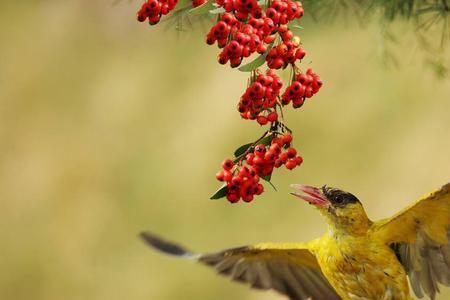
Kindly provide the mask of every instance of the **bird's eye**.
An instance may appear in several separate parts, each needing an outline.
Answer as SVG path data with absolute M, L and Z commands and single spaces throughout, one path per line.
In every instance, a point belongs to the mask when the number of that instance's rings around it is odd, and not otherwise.
M 345 200 L 343 196 L 341 195 L 336 195 L 334 198 L 334 202 L 338 204 L 342 204 L 344 201 Z

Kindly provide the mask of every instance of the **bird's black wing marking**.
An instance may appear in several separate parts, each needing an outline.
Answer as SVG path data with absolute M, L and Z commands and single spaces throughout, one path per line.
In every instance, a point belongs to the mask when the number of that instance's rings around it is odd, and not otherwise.
M 139 235 L 144 242 L 150 245 L 156 249 L 160 251 L 171 255 L 180 256 L 190 256 L 195 255 L 181 246 L 175 244 L 171 242 L 166 241 L 159 237 L 151 233 L 147 232 L 143 232 Z
M 430 239 L 424 232 L 419 231 L 416 241 L 413 243 L 395 243 L 390 245 L 394 251 L 398 259 L 404 267 L 409 277 L 412 288 L 417 297 L 421 298 L 428 295 L 432 300 L 439 291 L 438 283 L 448 287 L 450 284 L 450 244 L 439 244 Z M 448 238 L 450 241 L 450 227 L 447 231 Z

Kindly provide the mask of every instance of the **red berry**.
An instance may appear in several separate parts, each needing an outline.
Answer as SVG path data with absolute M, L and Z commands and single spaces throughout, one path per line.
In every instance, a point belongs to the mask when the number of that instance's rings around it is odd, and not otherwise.
M 275 152 L 276 151 L 270 150 L 265 154 L 264 159 L 265 161 L 269 162 L 276 161 L 274 160 L 278 157 L 277 156 Z
M 264 192 L 264 188 L 262 184 L 258 184 L 255 189 L 255 193 L 256 195 L 260 195 Z
M 292 142 L 293 138 L 291 134 L 286 134 L 281 138 L 283 139 L 283 143 L 286 144 L 288 144 Z
M 144 12 L 138 12 L 137 16 L 137 20 L 140 22 L 144 22 L 146 20 L 147 16 L 148 15 Z
M 267 47 L 265 45 L 261 44 L 257 47 L 257 52 L 260 54 L 262 54 L 266 52 L 267 51 Z
M 286 33 L 284 32 L 288 31 L 288 26 L 284 24 L 285 25 L 280 25 L 278 29 L 278 32 L 281 33 Z
M 249 176 L 250 172 L 248 168 L 246 167 L 242 167 L 239 169 L 238 176 L 242 178 L 247 177 Z
M 255 156 L 253 153 L 250 153 L 246 155 L 246 160 L 247 164 L 252 165 L 253 165 Z
M 284 164 L 288 159 L 289 158 L 287 153 L 285 152 L 283 152 L 279 157 L 279 158 Z
M 277 159 L 275 162 L 274 166 L 275 168 L 279 168 L 283 163 L 281 159 Z
M 303 59 L 306 54 L 306 53 L 303 48 L 298 48 L 295 53 L 295 57 L 300 60 Z
M 223 55 L 219 55 L 218 60 L 219 63 L 222 64 L 222 65 L 227 63 L 229 59 L 229 58 Z
M 269 151 L 272 151 L 276 153 L 277 154 L 279 154 L 281 152 L 281 148 L 279 144 L 274 142 L 275 138 L 273 141 L 272 139 L 272 144 L 269 149 Z
M 282 38 L 284 42 L 289 41 L 293 38 L 294 35 L 293 35 L 292 31 L 289 30 L 287 31 L 284 33 L 283 32 Z
M 273 166 L 269 165 L 267 166 L 263 169 L 262 174 L 265 176 L 267 176 L 271 174 L 273 170 Z
M 270 44 L 275 40 L 276 36 L 274 35 L 270 35 L 264 38 L 264 43 L 269 44 Z
M 155 15 L 157 16 L 149 17 L 149 22 L 152 26 L 153 25 L 157 24 L 160 20 L 160 16 L 159 15 Z
M 230 182 L 233 176 L 231 172 L 227 170 L 223 171 L 224 176 L 223 174 L 224 181 L 229 182 Z
M 256 166 L 263 166 L 265 163 L 265 161 L 263 157 L 257 156 L 253 159 L 253 164 Z
M 230 61 L 231 68 L 232 66 L 233 68 L 237 67 L 241 64 L 242 60 L 242 58 L 240 57 L 234 57 L 236 58 L 231 58 Z
M 220 181 L 224 181 L 224 173 L 225 172 L 221 171 L 217 173 L 216 174 L 216 179 Z
M 264 116 L 259 116 L 257 117 L 257 121 L 261 126 L 262 124 L 262 126 L 267 124 L 268 122 L 268 118 L 267 118 Z
M 288 50 L 287 46 L 285 44 L 281 44 L 276 47 L 277 54 L 280 56 L 282 56 L 286 54 Z
M 254 150 L 255 155 L 260 157 L 264 156 L 265 152 L 266 152 L 266 148 L 265 145 L 261 144 L 260 144 L 256 146 Z
M 285 164 L 286 168 L 290 170 L 294 169 L 297 165 L 296 161 L 294 160 L 296 159 L 289 159 Z
M 297 98 L 299 99 L 294 99 L 293 102 L 293 106 L 294 108 L 298 108 L 302 106 L 304 103 L 304 99 L 302 98 Z
M 222 166 L 224 170 L 231 170 L 234 166 L 234 162 L 232 160 L 228 159 L 227 159 L 222 162 Z
M 243 201 L 247 202 L 251 202 L 254 198 L 255 197 L 251 194 L 247 195 L 246 195 L 242 197 Z
M 269 64 L 269 67 L 273 69 L 280 69 L 284 64 L 284 63 L 283 59 L 279 58 L 278 58 L 274 60 L 273 59 L 272 63 Z
M 267 119 L 270 122 L 274 122 L 278 120 L 278 114 L 276 112 L 272 112 L 268 114 Z
M 283 140 L 281 138 L 277 137 L 276 137 L 272 139 L 272 145 L 277 144 L 280 148 L 281 151 L 281 147 L 283 146 Z
M 234 176 L 231 181 L 232 184 L 236 186 L 240 186 L 242 183 L 242 178 L 238 176 Z
M 291 147 L 286 150 L 286 155 L 287 153 L 288 158 L 295 158 L 295 157 L 297 153 L 296 149 Z
M 230 203 L 235 203 L 239 201 L 239 195 L 235 193 L 229 193 L 228 195 L 227 193 L 227 198 Z

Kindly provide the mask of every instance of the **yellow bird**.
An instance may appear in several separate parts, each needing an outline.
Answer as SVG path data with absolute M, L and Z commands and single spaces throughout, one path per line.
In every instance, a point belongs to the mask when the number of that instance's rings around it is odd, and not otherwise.
M 210 254 L 194 254 L 177 245 L 163 240 L 150 233 L 145 232 L 140 235 L 146 243 L 166 253 L 193 259 L 212 267 L 221 274 L 229 276 L 234 280 L 247 283 L 257 289 L 273 289 L 295 300 L 313 299 L 328 300 L 340 299 L 349 300 L 394 300 L 413 299 L 409 291 L 408 278 L 414 294 L 421 299 L 425 294 L 433 300 L 439 291 L 439 284 L 450 286 L 450 183 L 390 218 L 374 222 L 368 218 L 361 203 L 354 195 L 335 188 L 325 187 L 319 188 L 303 185 L 291 185 L 300 192 L 291 193 L 316 206 L 328 225 L 328 231 L 321 237 L 306 243 L 292 243 L 278 244 L 266 243 L 230 249 Z

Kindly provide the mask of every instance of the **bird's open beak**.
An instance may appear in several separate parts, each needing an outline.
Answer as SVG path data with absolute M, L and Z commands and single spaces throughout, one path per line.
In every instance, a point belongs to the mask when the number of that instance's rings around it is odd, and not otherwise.
M 329 208 L 331 204 L 329 200 L 324 196 L 321 190 L 321 189 L 314 187 L 306 185 L 298 184 L 292 184 L 289 186 L 301 192 L 292 192 L 291 194 L 304 200 L 311 204 L 312 204 L 318 207 L 325 208 Z

